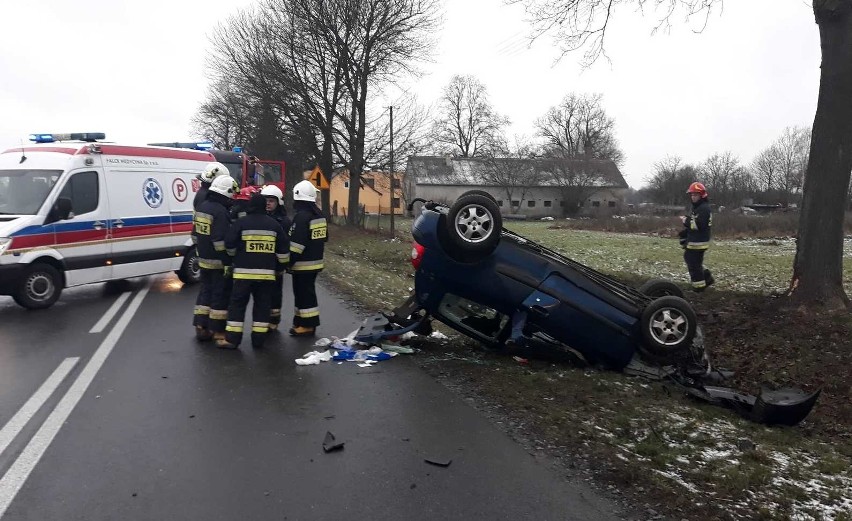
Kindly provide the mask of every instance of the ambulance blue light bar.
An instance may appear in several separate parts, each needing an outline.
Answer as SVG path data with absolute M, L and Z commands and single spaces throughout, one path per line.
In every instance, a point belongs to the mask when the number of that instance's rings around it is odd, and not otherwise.
M 105 133 L 66 133 L 62 134 L 50 133 L 30 134 L 29 140 L 38 143 L 51 143 L 59 141 L 83 141 L 92 142 L 105 139 Z

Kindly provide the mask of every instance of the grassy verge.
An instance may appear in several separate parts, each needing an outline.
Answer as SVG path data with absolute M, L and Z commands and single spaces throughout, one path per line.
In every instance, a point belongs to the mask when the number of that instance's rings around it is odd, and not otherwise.
M 745 421 L 731 412 L 692 402 L 674 385 L 649 382 L 615 373 L 541 360 L 520 364 L 510 357 L 482 350 L 465 338 L 454 336 L 446 343 L 421 342 L 422 351 L 414 358 L 424 369 L 460 393 L 473 398 L 473 403 L 530 450 L 557 459 L 630 497 L 633 504 L 680 519 L 852 520 L 852 391 L 847 380 L 852 355 L 851 328 L 847 316 L 795 318 L 774 307 L 768 293 L 784 288 L 792 260 L 792 246 L 781 241 L 720 241 L 706 259 L 718 279 L 717 289 L 692 300 L 705 326 L 716 361 L 739 371 L 737 385 L 753 393 L 761 383 L 823 385 L 823 396 L 809 419 L 796 428 L 770 428 Z M 373 310 L 398 304 L 411 287 L 410 240 L 336 228 L 327 249 L 325 278 L 363 307 Z M 662 276 L 685 282 L 685 271 L 676 241 L 650 236 L 548 229 L 546 223 L 513 223 L 510 228 L 600 270 L 633 281 Z

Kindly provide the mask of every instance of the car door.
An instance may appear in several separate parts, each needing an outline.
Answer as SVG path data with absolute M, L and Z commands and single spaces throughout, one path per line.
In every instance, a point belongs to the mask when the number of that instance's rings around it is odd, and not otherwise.
M 57 221 L 53 223 L 55 248 L 62 256 L 65 265 L 66 286 L 72 286 L 107 280 L 112 277 L 109 209 L 103 172 L 99 169 L 87 169 L 74 172 L 67 177 L 56 198 L 68 198 L 71 203 L 71 213 L 67 219 Z

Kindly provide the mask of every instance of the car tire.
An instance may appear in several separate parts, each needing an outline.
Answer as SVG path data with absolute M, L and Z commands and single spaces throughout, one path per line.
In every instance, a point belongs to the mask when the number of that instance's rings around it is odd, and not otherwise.
M 196 248 L 192 246 L 185 256 L 181 267 L 176 273 L 180 281 L 188 285 L 200 282 L 201 278 L 201 271 L 198 262 L 198 256 Z
M 684 294 L 682 289 L 674 283 L 665 279 L 649 279 L 637 289 L 642 293 L 654 299 L 666 296 L 675 296 L 680 298 L 684 298 Z
M 451 207 L 446 217 L 446 225 L 451 248 L 463 254 L 463 257 L 480 259 L 492 253 L 499 243 L 502 226 L 502 217 L 498 206 L 492 197 L 475 191 L 463 193 Z
M 684 299 L 674 296 L 663 296 L 653 301 L 646 306 L 642 313 L 640 321 L 642 336 L 642 348 L 655 359 L 662 358 L 673 362 L 689 352 L 696 334 L 697 326 L 697 316 L 691 305 Z
M 486 191 L 482 190 L 474 189 L 475 190 L 470 190 L 463 193 L 460 197 L 462 197 L 475 194 L 484 196 L 492 200 L 497 205 L 497 199 L 490 193 Z
M 44 309 L 50 307 L 58 300 L 63 288 L 62 275 L 57 269 L 48 264 L 39 263 L 31 266 L 26 270 L 13 297 L 15 302 L 26 309 Z

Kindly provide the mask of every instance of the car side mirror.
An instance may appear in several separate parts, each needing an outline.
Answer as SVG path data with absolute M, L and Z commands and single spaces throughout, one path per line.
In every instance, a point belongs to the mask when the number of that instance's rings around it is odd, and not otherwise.
M 67 219 L 72 215 L 72 203 L 70 199 L 65 197 L 60 197 L 55 203 L 48 216 L 47 222 L 50 223 Z

